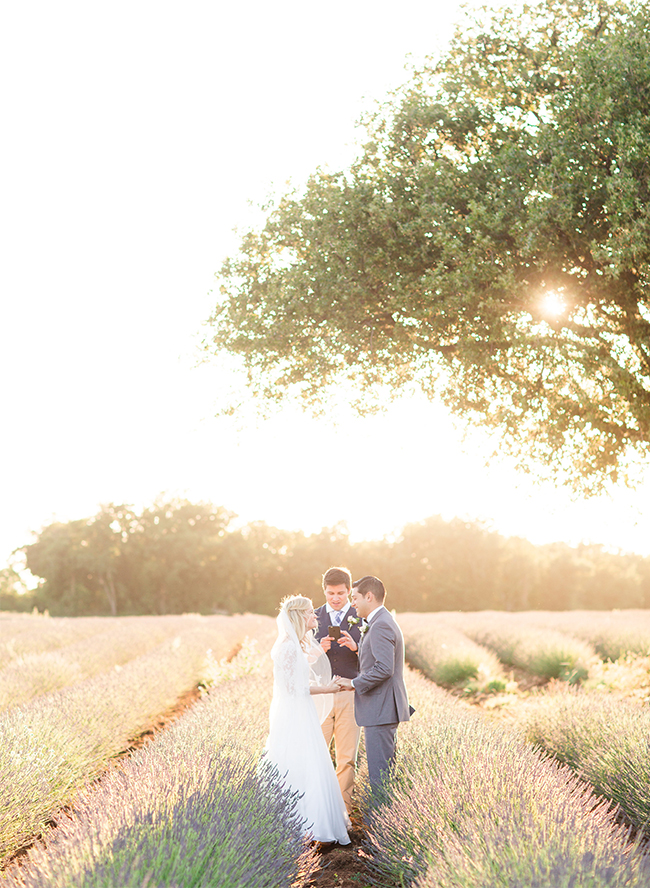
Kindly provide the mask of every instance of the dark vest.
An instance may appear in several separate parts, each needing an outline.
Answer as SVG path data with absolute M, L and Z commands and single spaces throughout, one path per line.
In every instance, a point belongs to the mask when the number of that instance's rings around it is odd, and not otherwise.
M 358 653 L 341 646 L 333 640 L 331 647 L 327 653 L 331 664 L 332 674 L 351 679 L 359 674 Z M 315 639 L 318 641 L 328 634 L 329 626 L 333 624 L 327 611 L 326 604 L 316 609 L 315 613 L 317 617 L 318 623 L 315 633 Z M 355 625 L 348 624 L 348 617 L 357 617 L 355 609 L 350 607 L 340 625 L 341 629 L 347 631 L 359 646 L 361 622 Z

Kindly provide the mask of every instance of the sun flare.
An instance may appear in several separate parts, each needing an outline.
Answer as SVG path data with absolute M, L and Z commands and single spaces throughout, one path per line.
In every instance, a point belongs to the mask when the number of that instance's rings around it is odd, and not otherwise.
M 548 317 L 557 318 L 565 313 L 567 306 L 561 295 L 556 292 L 552 291 L 547 293 L 543 296 L 541 305 L 543 314 Z

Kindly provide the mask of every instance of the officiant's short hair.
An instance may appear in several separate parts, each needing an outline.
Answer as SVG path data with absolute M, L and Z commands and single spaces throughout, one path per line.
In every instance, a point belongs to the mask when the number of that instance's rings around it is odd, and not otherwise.
M 345 584 L 349 591 L 352 583 L 351 578 L 351 573 L 347 568 L 341 567 L 332 567 L 326 571 L 322 578 L 323 590 L 328 586 L 335 586 Z
M 365 596 L 370 591 L 379 603 L 383 602 L 386 594 L 384 584 L 377 577 L 371 576 L 366 576 L 353 582 L 352 588 L 354 589 L 360 594 Z

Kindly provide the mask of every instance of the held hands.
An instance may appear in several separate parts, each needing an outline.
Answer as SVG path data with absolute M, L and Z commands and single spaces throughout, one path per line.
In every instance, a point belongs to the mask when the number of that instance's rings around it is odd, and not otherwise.
M 353 691 L 354 689 L 350 679 L 337 676 L 333 676 L 331 682 L 326 685 L 311 688 L 311 693 L 321 694 L 330 693 L 338 693 L 344 691 Z

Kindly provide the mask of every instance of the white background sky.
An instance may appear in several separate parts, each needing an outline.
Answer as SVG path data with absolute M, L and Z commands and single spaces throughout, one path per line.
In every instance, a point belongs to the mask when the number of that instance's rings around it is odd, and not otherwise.
M 381 536 L 432 514 L 486 519 L 503 533 L 527 536 L 535 542 L 587 540 L 649 553 L 648 487 L 586 502 L 572 502 L 566 490 L 535 485 L 506 462 L 484 466 L 487 451 L 478 435 L 464 445 L 443 408 L 406 398 L 377 419 L 318 422 L 290 408 L 268 422 L 214 418 L 230 379 L 218 367 L 195 367 L 201 325 L 213 306 L 214 273 L 238 241 L 231 229 L 253 218 L 248 202 L 259 203 L 290 178 L 299 183 L 319 164 L 337 168 L 352 160 L 358 115 L 405 79 L 404 64 L 408 52 L 416 59 L 443 46 L 459 13 L 455 0 L 408 0 L 384 6 L 368 0 L 331 0 L 327 5 L 292 2 L 43 2 L 6 3 L 0 15 L 1 147 L 0 383 L 2 394 L 0 509 L 0 562 L 47 522 L 93 515 L 101 502 L 148 504 L 162 491 L 227 506 L 242 518 L 312 531 L 346 520 L 354 538 Z

